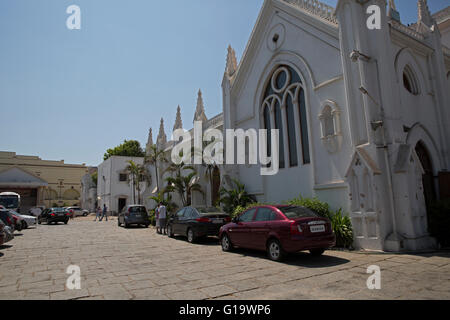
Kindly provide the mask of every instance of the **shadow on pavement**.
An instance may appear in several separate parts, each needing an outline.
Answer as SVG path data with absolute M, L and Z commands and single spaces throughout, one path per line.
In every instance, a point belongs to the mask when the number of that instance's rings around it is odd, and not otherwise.
M 301 252 L 288 254 L 283 261 L 279 262 L 285 264 L 309 268 L 318 268 L 331 267 L 345 264 L 350 262 L 350 260 L 333 256 L 326 254 L 331 251 L 327 251 L 321 256 L 313 256 L 307 252 Z M 265 259 L 269 260 L 266 252 L 248 249 L 237 248 L 230 254 L 239 254 L 256 258 Z
M 216 246 L 220 244 L 218 238 L 216 237 L 203 237 L 196 239 L 196 241 L 191 245 L 208 246 Z M 188 243 L 187 241 L 187 237 L 185 236 L 177 235 L 172 238 L 179 241 L 183 241 Z M 162 235 L 165 236 L 167 235 Z
M 0 245 L 0 250 L 5 249 L 11 248 L 12 246 L 13 245 L 8 245 L 2 244 L 4 245 Z
M 14 234 L 15 238 L 17 236 L 23 236 L 23 234 L 21 233 L 16 233 Z

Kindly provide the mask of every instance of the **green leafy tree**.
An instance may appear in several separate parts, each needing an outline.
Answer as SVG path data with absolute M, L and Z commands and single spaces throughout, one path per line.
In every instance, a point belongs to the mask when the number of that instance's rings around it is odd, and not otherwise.
M 112 149 L 108 149 L 106 153 L 104 155 L 104 160 L 108 159 L 112 156 L 119 156 L 140 157 L 144 157 L 145 153 L 141 146 L 139 142 L 135 140 L 125 140 L 123 143 L 116 147 Z
M 238 207 L 245 207 L 249 204 L 255 202 L 255 199 L 251 195 L 247 193 L 245 189 L 245 185 L 234 179 L 233 178 L 233 182 L 236 187 L 228 190 L 222 187 L 220 190 L 220 196 L 219 203 L 222 203 L 224 211 L 230 214 L 232 214 L 234 210 Z

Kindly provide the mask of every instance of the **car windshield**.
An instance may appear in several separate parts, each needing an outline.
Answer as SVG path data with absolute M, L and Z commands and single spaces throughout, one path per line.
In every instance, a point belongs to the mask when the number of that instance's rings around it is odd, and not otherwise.
M 304 207 L 294 206 L 289 206 L 287 207 L 280 207 L 278 208 L 287 218 L 291 219 L 309 217 L 320 217 L 317 213 L 309 209 Z
M 201 208 L 196 208 L 199 213 L 220 213 L 221 211 L 221 209 L 213 207 L 209 207 L 205 208 L 206 207 L 199 207 Z

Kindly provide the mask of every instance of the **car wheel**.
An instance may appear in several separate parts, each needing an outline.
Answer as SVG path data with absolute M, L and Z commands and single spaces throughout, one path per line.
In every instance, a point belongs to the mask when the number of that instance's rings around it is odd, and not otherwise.
M 221 242 L 222 250 L 226 252 L 229 252 L 233 250 L 233 246 L 229 237 L 227 234 L 224 234 L 221 238 Z
M 119 218 L 118 221 L 118 225 L 120 228 L 121 224 Z
M 167 235 L 169 238 L 173 238 L 174 236 L 172 229 L 172 227 L 170 224 L 167 228 Z
M 193 232 L 192 228 L 189 228 L 187 232 L 187 239 L 189 243 L 194 243 L 196 239 L 195 237 L 194 230 Z
M 38 219 L 38 224 L 41 224 L 41 220 Z
M 310 250 L 309 250 L 311 255 L 314 256 L 321 256 L 325 251 L 325 249 L 312 249 Z
M 129 228 L 129 224 L 125 222 L 124 223 L 124 228 Z
M 64 224 L 67 224 L 68 223 L 67 219 L 65 222 L 64 220 Z
M 275 239 L 271 239 L 268 243 L 267 248 L 268 254 L 270 259 L 274 261 L 281 261 L 284 257 L 284 252 L 279 241 Z
M 28 227 L 27 222 L 24 220 L 22 223 L 22 229 L 27 229 Z

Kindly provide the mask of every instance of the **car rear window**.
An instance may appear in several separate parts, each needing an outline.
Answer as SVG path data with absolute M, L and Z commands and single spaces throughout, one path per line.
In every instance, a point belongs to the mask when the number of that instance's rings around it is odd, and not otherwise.
M 130 210 L 131 213 L 146 213 L 146 211 L 145 207 L 131 207 Z
M 52 211 L 59 212 L 63 212 L 67 210 L 64 208 L 53 208 Z
M 294 206 L 290 206 L 288 207 L 281 207 L 277 208 L 288 218 L 291 219 L 309 217 L 320 217 L 317 213 L 309 209 L 304 207 Z
M 198 212 L 202 214 L 203 213 L 219 213 L 222 211 L 218 208 L 212 207 L 204 208 L 206 207 L 198 207 L 200 208 L 196 208 Z

